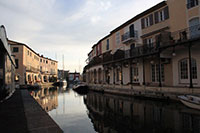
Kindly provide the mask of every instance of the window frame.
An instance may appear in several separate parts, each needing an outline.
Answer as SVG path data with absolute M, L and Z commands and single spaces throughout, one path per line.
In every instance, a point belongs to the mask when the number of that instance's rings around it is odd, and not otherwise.
M 159 82 L 159 64 L 151 64 L 151 81 L 154 83 L 158 83 Z M 161 69 L 160 70 L 161 70 L 160 75 L 161 73 L 161 82 L 165 82 L 165 73 L 164 64 L 160 64 Z
M 19 47 L 13 47 L 13 51 L 11 52 L 15 53 L 18 53 L 19 51 Z

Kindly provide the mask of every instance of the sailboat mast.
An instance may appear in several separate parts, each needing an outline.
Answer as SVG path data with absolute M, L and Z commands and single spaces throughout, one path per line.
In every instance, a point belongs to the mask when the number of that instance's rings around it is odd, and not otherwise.
M 62 60 L 63 64 L 63 70 L 62 73 L 63 71 L 62 76 L 64 81 L 64 55 L 62 56 L 63 62 Z

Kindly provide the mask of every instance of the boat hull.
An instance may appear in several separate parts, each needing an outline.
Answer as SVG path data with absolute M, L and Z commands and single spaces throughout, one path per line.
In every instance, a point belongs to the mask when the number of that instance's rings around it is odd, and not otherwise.
M 196 103 L 193 102 L 188 100 L 185 98 L 179 97 L 180 101 L 186 106 L 191 108 L 200 110 L 200 104 Z

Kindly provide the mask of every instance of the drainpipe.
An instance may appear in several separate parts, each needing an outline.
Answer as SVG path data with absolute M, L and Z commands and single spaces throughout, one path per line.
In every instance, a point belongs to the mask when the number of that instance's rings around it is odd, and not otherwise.
M 121 65 L 121 83 L 123 86 L 123 62 Z
M 103 66 L 102 76 L 103 74 L 103 80 L 102 78 L 103 82 L 102 84 L 106 83 L 105 82 L 105 68 Z
M 132 60 L 130 60 L 129 64 L 130 70 L 130 74 L 129 72 L 130 76 L 129 74 L 130 78 L 130 83 L 132 86 L 132 62 L 131 64 Z
M 189 61 L 189 68 L 190 80 L 190 84 L 189 88 L 193 88 L 192 74 L 192 63 L 191 58 L 192 60 L 191 55 L 191 44 L 190 42 L 188 47 Z
M 143 85 L 147 84 L 145 82 L 145 61 L 143 56 Z
M 115 68 L 113 64 L 113 84 L 115 84 Z
M 159 67 L 159 87 L 162 87 L 161 78 L 161 66 L 160 53 L 160 49 L 158 55 Z

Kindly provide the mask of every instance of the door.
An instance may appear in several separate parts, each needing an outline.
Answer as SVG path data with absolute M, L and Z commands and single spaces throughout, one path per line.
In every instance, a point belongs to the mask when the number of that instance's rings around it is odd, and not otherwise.
M 134 24 L 130 25 L 129 29 L 130 33 L 130 37 L 135 37 L 134 26 Z

